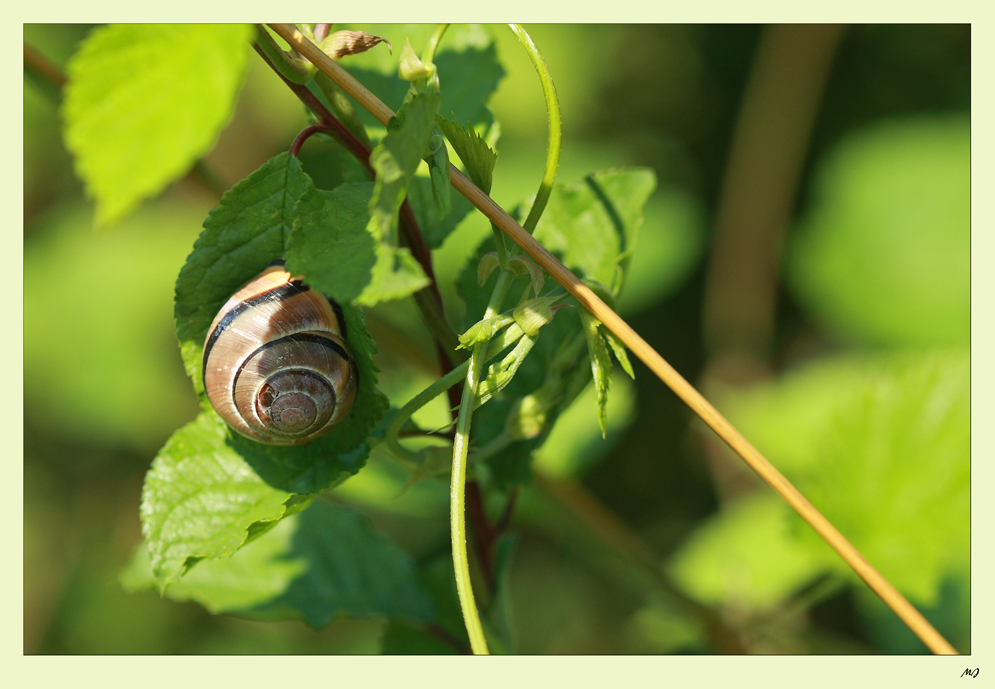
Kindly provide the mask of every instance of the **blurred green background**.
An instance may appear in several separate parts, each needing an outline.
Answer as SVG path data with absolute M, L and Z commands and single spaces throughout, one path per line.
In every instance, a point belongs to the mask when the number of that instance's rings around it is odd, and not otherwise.
M 650 201 L 620 312 L 673 366 L 694 384 L 964 653 L 970 651 L 969 457 L 970 29 L 967 25 L 848 26 L 537 25 L 527 27 L 549 64 L 563 109 L 564 139 L 559 181 L 575 184 L 592 170 L 639 164 L 656 170 L 660 186 Z M 198 606 L 125 591 L 116 578 L 140 540 L 138 510 L 143 474 L 169 433 L 196 416 L 197 405 L 176 346 L 172 314 L 173 282 L 217 197 L 191 176 L 113 228 L 97 230 L 61 138 L 59 112 L 50 94 L 24 79 L 24 653 L 377 653 L 385 626 L 378 620 L 337 620 L 317 633 L 297 622 L 265 623 L 209 614 Z M 644 367 L 636 361 L 636 383 L 614 376 L 607 441 L 596 430 L 593 394 L 582 395 L 538 455 L 537 480 L 523 491 L 511 526 L 520 537 L 507 581 L 520 653 L 920 653 L 926 650 L 884 605 Z M 534 194 L 542 174 L 546 132 L 541 89 L 528 59 L 506 27 L 489 27 L 507 73 L 490 105 L 502 128 L 492 197 L 509 209 Z M 306 122 L 304 109 L 255 54 L 235 114 L 203 164 L 227 188 L 286 147 Z M 417 558 L 428 560 L 448 553 L 446 485 L 424 482 L 398 497 L 406 479 L 376 453 L 366 469 L 334 491 L 335 498 L 358 506 Z M 375 308 L 367 315 L 380 347 L 381 383 L 394 404 L 402 403 L 435 375 L 433 346 L 406 302 Z M 436 275 L 445 289 L 489 227 L 473 214 L 435 255 Z M 25 41 L 62 69 L 90 26 L 25 25 Z M 399 50 L 407 34 L 420 52 L 427 28 L 374 27 Z M 305 167 L 332 146 L 315 141 L 302 155 Z M 710 619 L 732 634 L 731 645 L 707 630 Z M 425 424 L 446 411 L 442 401 L 423 412 Z M 446 309 L 459 310 L 449 290 Z

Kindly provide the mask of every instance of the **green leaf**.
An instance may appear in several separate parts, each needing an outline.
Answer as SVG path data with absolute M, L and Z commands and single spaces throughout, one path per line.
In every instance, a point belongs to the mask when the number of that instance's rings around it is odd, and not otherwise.
M 197 419 L 175 433 L 159 453 L 145 479 L 141 508 L 142 530 L 149 547 L 152 571 L 161 589 L 181 577 L 200 560 L 230 555 L 284 517 L 306 506 L 308 500 L 298 495 L 290 495 L 265 483 L 239 455 L 226 444 L 225 426 L 216 416 L 201 414 Z
M 294 558 L 291 549 L 291 540 L 300 520 L 296 514 L 281 521 L 270 530 L 241 549 L 236 556 L 202 561 L 181 579 L 170 584 L 165 591 L 165 596 L 175 601 L 194 600 L 213 614 L 239 613 L 269 602 L 284 593 L 294 581 L 306 571 L 307 567 L 302 560 Z M 129 566 L 119 577 L 123 587 L 131 592 L 156 588 L 147 545 L 143 543 L 136 548 Z
M 814 364 L 766 387 L 730 397 L 729 417 L 886 578 L 908 596 L 925 605 L 934 603 L 943 579 L 966 570 L 969 552 L 970 426 L 969 354 L 959 351 L 945 353 L 907 354 L 871 359 L 844 359 Z M 849 569 L 809 528 L 799 523 L 800 542 L 824 559 L 828 566 L 850 577 Z
M 372 233 L 369 206 L 374 188 L 373 182 L 340 185 L 331 192 L 316 189 L 310 184 L 294 210 L 294 225 L 288 241 L 287 266 L 292 273 L 308 275 L 309 284 L 341 303 L 353 302 L 366 305 L 405 297 L 427 285 L 428 279 L 408 249 L 392 247 L 382 242 L 378 244 Z
M 440 247 L 446 239 L 459 225 L 474 207 L 462 194 L 457 193 L 451 194 L 451 210 L 441 219 L 436 211 L 431 181 L 427 178 L 417 175 L 411 179 L 408 188 L 408 199 L 417 220 L 424 239 L 429 248 L 435 249 Z
M 532 452 L 542 445 L 560 414 L 570 405 L 590 379 L 593 366 L 581 365 L 586 335 L 579 318 L 565 313 L 544 326 L 540 337 L 501 397 L 492 399 L 474 414 L 474 441 L 477 447 L 485 447 L 488 442 L 508 433 L 517 440 L 486 460 L 496 484 L 502 487 L 528 482 L 530 478 L 529 464 Z M 547 210 L 536 229 L 535 237 L 560 256 L 571 270 L 591 280 L 614 286 L 614 291 L 604 293 L 610 298 L 621 288 L 627 253 L 632 250 L 641 218 L 641 209 L 655 185 L 653 172 L 641 169 L 620 169 L 594 173 L 581 185 L 555 186 Z M 457 291 L 464 301 L 468 318 L 478 318 L 485 312 L 490 292 L 477 283 L 479 264 L 485 254 L 495 249 L 493 238 L 487 238 L 467 261 L 457 280 Z M 611 368 L 610 354 L 601 340 L 601 399 L 607 401 L 604 383 Z M 599 418 L 603 431 L 607 428 L 604 407 L 599 404 Z
M 175 315 L 184 362 L 206 412 L 214 414 L 204 395 L 201 374 L 203 343 L 211 321 L 229 296 L 287 250 L 298 201 L 314 187 L 296 159 L 282 152 L 225 194 L 204 225 L 204 229 L 177 280 Z M 344 300 L 341 304 L 346 325 L 347 343 L 357 365 L 359 384 L 353 410 L 333 431 L 301 448 L 262 445 L 230 431 L 226 440 L 229 449 L 240 455 L 265 482 L 287 493 L 311 494 L 323 490 L 346 475 L 359 470 L 369 450 L 365 440 L 390 405 L 377 388 L 377 369 L 372 360 L 377 349 L 365 326 L 363 311 Z M 340 271 L 334 263 L 322 264 L 307 264 L 306 279 L 319 285 L 336 284 L 330 276 Z M 363 185 L 352 185 L 339 194 L 345 198 L 340 206 L 363 215 L 350 191 L 362 196 Z M 293 236 L 304 249 L 315 245 L 316 239 L 298 230 Z
M 515 347 L 502 361 L 495 365 L 490 365 L 484 379 L 479 382 L 477 397 L 474 408 L 478 408 L 489 400 L 506 387 L 512 381 L 521 365 L 535 344 L 537 336 L 526 334 L 518 341 Z
M 642 222 L 642 208 L 656 186 L 653 170 L 642 168 L 620 168 L 591 174 L 579 185 L 555 185 L 543 216 L 536 227 L 535 236 L 549 251 L 555 254 L 580 277 L 611 286 L 615 295 L 620 291 L 619 270 L 624 271 L 638 236 L 638 230 Z
M 435 75 L 436 71 L 434 64 L 430 63 L 426 65 L 418 57 L 411 45 L 409 40 L 406 39 L 399 58 L 398 75 L 404 81 L 412 82 L 422 79 L 428 79 Z
M 788 255 L 787 274 L 790 288 L 826 327 L 848 339 L 890 345 L 967 344 L 970 330 L 970 124 L 965 116 L 882 124 L 845 140 L 817 169 L 813 205 L 802 221 L 802 228 Z
M 494 121 L 486 105 L 505 73 L 486 28 L 473 25 L 453 25 L 447 31 L 443 42 L 434 59 L 443 98 L 439 111 L 444 116 L 455 121 L 486 125 Z M 364 54 L 350 57 L 346 69 L 394 111 L 402 105 L 410 84 L 398 77 L 398 58 L 393 58 L 384 51 L 371 51 Z M 413 46 L 424 46 L 435 27 L 427 24 L 406 26 L 389 25 L 377 28 L 392 44 L 400 46 L 409 38 Z M 360 117 L 369 125 L 380 126 L 365 110 L 360 109 Z
M 414 175 L 424 155 L 429 137 L 435 126 L 435 117 L 441 98 L 438 94 L 421 94 L 412 98 L 402 106 L 389 126 L 387 135 L 371 153 L 370 163 L 378 175 L 370 204 L 374 236 L 380 241 L 386 240 L 391 246 L 396 246 L 397 215 L 405 196 L 409 181 Z
M 513 316 L 516 323 L 529 337 L 535 338 L 542 327 L 550 323 L 559 307 L 554 308 L 554 304 L 566 295 L 562 293 L 555 296 L 539 297 L 524 301 L 514 309 Z
M 372 181 L 353 184 L 343 184 L 328 192 L 309 186 L 294 209 L 294 218 L 286 253 L 287 269 L 293 273 L 308 276 L 308 285 L 342 304 L 355 301 L 371 282 L 374 268 L 377 261 L 375 240 L 367 228 L 370 220 L 369 205 L 373 190 Z
M 380 302 L 404 298 L 428 286 L 430 282 L 419 264 L 407 248 L 397 248 L 380 244 L 376 252 L 377 261 L 374 267 L 371 282 L 357 299 L 357 303 L 372 305 Z
M 532 261 L 529 257 L 523 255 L 511 257 L 507 262 L 507 268 L 513 272 L 519 277 L 529 276 L 531 280 L 534 295 L 537 297 L 541 292 L 545 281 L 545 274 L 542 268 Z M 496 253 L 493 258 L 497 260 Z M 481 261 L 481 267 L 485 263 Z
M 122 25 L 103 26 L 93 31 L 70 62 L 63 110 L 66 147 L 75 155 L 77 172 L 84 182 L 88 196 L 96 200 L 96 219 L 101 225 L 115 222 L 133 210 L 142 200 L 155 195 L 184 174 L 209 150 L 231 114 L 247 63 L 251 26 L 235 24 L 213 25 Z
M 215 614 L 226 613 L 258 619 L 301 619 L 313 628 L 321 628 L 338 616 L 386 618 L 427 622 L 435 621 L 434 605 L 419 582 L 412 558 L 375 528 L 368 518 L 350 509 L 319 501 L 305 511 L 283 520 L 271 530 L 241 550 L 236 556 L 204 562 L 166 590 L 166 596 L 177 601 L 194 600 Z M 132 586 L 141 585 L 140 568 L 143 563 L 137 557 L 129 571 Z
M 222 196 L 219 206 L 212 210 L 202 232 L 176 281 L 175 313 L 177 332 L 186 369 L 202 397 L 201 354 L 207 330 L 220 308 L 238 289 L 261 272 L 269 263 L 283 256 L 294 218 L 294 206 L 311 183 L 297 159 L 282 152 L 268 161 Z
M 471 126 L 464 127 L 439 116 L 437 122 L 463 163 L 467 176 L 486 194 L 490 193 L 493 177 L 493 170 L 496 162 L 497 154 L 485 143 Z
M 693 597 L 707 604 L 721 604 L 751 611 L 763 610 L 778 604 L 817 576 L 826 567 L 823 560 L 800 546 L 792 532 L 788 506 L 778 497 L 768 492 L 761 492 L 741 499 L 731 504 L 696 530 L 691 538 L 676 555 L 670 567 L 676 582 Z
M 494 120 L 486 105 L 505 73 L 499 61 L 495 47 L 488 38 L 475 41 L 475 45 L 460 46 L 454 40 L 454 36 L 447 35 L 446 40 L 454 49 L 441 50 L 435 58 L 443 99 L 438 112 L 444 117 L 455 122 L 468 122 L 473 125 L 490 125 Z
M 612 332 L 606 328 L 601 324 L 600 333 L 604 336 L 624 371 L 628 374 L 630 378 L 635 379 L 634 371 L 628 358 L 626 349 L 624 343 Z
M 607 432 L 607 396 L 610 384 L 612 364 L 608 349 L 599 331 L 600 322 L 593 316 L 585 310 L 581 308 L 580 315 L 586 339 L 595 388 L 598 411 L 598 419 L 603 438 Z
M 468 329 L 459 338 L 462 348 L 468 349 L 477 343 L 487 341 L 494 337 L 500 330 L 515 321 L 513 315 L 502 314 L 490 318 L 484 319 L 475 324 Z

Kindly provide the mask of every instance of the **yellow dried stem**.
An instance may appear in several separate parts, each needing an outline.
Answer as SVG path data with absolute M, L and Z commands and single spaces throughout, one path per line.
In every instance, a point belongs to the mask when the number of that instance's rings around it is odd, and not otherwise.
M 691 385 L 622 319 L 500 207 L 452 165 L 450 171 L 452 185 L 509 237 L 612 332 L 698 415 L 703 421 L 807 522 L 934 653 L 956 655 L 957 651 L 935 629 L 874 567 L 869 564 L 855 547 Z M 394 113 L 353 77 L 327 57 L 291 24 L 270 24 L 271 28 L 385 125 Z

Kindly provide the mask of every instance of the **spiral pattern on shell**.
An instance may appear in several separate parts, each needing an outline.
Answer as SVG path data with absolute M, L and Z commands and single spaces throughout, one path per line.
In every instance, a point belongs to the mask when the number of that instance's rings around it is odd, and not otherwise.
M 277 445 L 297 445 L 306 443 L 328 432 L 348 414 L 355 400 L 358 375 L 352 355 L 345 343 L 345 324 L 339 306 L 324 296 L 309 289 L 302 281 L 284 270 L 282 261 L 277 261 L 232 296 L 220 311 L 209 329 L 203 352 L 203 379 L 208 398 L 216 411 L 237 432 L 259 442 Z

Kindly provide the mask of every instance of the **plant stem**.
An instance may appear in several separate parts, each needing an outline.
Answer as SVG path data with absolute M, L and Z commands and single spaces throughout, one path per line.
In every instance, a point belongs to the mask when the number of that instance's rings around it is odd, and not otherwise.
M 540 265 L 608 329 L 614 333 L 659 379 L 673 391 L 819 534 L 924 643 L 934 654 L 956 655 L 957 651 L 888 580 L 879 573 L 841 533 L 679 373 L 625 321 L 497 204 L 451 164 L 450 175 L 453 186 Z M 272 28 L 287 41 L 299 49 L 335 82 L 385 125 L 394 113 L 353 77 L 339 67 L 290 24 L 272 24 Z
M 522 26 L 517 24 L 508 24 L 509 28 L 516 34 L 529 56 L 539 76 L 547 109 L 548 131 L 547 159 L 543 177 L 535 200 L 523 226 L 525 230 L 531 234 L 534 230 L 550 196 L 558 165 L 561 145 L 561 119 L 557 94 L 546 62 L 528 34 Z
M 466 548 L 464 499 L 465 495 L 466 464 L 473 411 L 487 342 L 480 342 L 475 345 L 469 361 L 460 407 L 453 448 L 453 462 L 451 478 L 450 510 L 453 557 L 458 596 L 474 654 L 487 654 L 488 650 L 475 601 L 471 582 Z M 499 274 L 484 316 L 490 318 L 497 314 L 513 278 L 509 271 L 502 270 Z
M 385 441 L 391 451 L 401 458 L 418 461 L 418 455 L 400 445 L 397 440 L 401 427 L 414 413 L 454 385 L 467 374 L 471 360 L 467 359 L 430 385 L 404 405 L 398 412 L 385 432 Z M 512 324 L 497 337 L 486 344 L 487 348 L 484 357 L 485 362 L 491 360 L 520 339 L 525 334 L 518 325 Z
M 438 24 L 438 26 L 431 36 L 421 59 L 423 63 L 427 64 L 433 62 L 435 54 L 443 36 L 450 25 L 448 23 Z
M 309 69 L 303 65 L 295 62 L 275 41 L 263 25 L 256 24 L 256 39 L 254 44 L 265 56 L 270 65 L 283 78 L 299 85 L 305 85 L 314 75 L 315 71 L 313 67 Z
M 62 95 L 62 89 L 67 82 L 67 77 L 57 66 L 25 42 L 23 47 L 24 53 L 23 62 L 25 74 L 33 80 L 45 94 L 57 104 L 61 103 Z
M 415 294 L 415 301 L 425 321 L 445 356 L 442 360 L 444 372 L 450 370 L 452 363 L 459 360 L 460 356 L 454 353 L 459 340 L 445 319 L 442 301 L 432 268 L 430 251 L 424 241 L 409 202 L 405 197 L 399 216 L 401 235 L 407 242 L 412 254 L 422 267 L 430 281 L 429 287 Z M 253 44 L 259 54 L 318 119 L 322 132 L 331 136 L 338 142 L 364 166 L 370 176 L 375 176 L 369 162 L 371 150 L 329 111 L 321 101 L 305 86 L 294 82 L 282 74 L 258 42 Z M 429 290 L 430 298 L 421 293 Z

